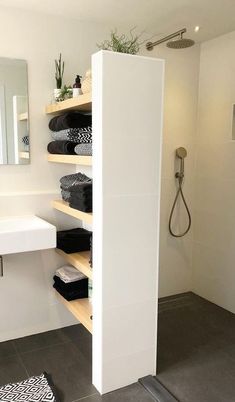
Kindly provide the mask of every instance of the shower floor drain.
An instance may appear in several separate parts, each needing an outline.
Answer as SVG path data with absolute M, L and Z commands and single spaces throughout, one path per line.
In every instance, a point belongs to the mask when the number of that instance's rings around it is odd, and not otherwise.
M 180 402 L 171 394 L 170 394 L 168 390 L 154 377 L 149 375 L 140 379 L 139 378 L 139 383 L 148 391 L 157 402 Z

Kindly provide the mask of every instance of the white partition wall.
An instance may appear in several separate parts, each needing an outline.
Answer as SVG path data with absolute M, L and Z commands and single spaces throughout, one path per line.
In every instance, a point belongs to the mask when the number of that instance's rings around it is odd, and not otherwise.
M 159 59 L 102 51 L 94 55 L 92 61 L 93 85 L 93 169 L 94 186 L 93 265 L 93 383 L 101 394 L 124 386 L 134 382 L 139 378 L 156 372 L 157 322 L 159 231 L 160 177 L 163 97 L 164 62 Z

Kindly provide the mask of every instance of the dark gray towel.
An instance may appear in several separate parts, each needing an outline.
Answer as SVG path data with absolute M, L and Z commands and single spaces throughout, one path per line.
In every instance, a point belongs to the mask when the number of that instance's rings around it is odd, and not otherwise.
M 47 149 L 49 153 L 54 154 L 55 154 L 74 155 L 75 153 L 74 149 L 77 144 L 69 141 L 53 141 L 48 144 Z
M 70 128 L 80 128 L 90 126 L 92 125 L 92 119 L 91 115 L 87 115 L 74 111 L 70 111 L 72 112 L 67 112 L 63 114 L 56 116 L 50 120 L 49 125 L 50 130 L 54 131 L 58 131 Z

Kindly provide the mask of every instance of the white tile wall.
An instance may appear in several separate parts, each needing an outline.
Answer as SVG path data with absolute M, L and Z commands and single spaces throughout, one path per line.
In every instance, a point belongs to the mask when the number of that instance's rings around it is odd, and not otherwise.
M 228 34 L 202 44 L 201 48 L 200 71 L 198 130 L 197 145 L 195 195 L 195 219 L 194 232 L 195 238 L 193 250 L 193 288 L 196 293 L 235 313 L 235 294 L 234 290 L 235 276 L 235 214 L 234 210 L 235 198 L 235 143 L 232 139 L 232 105 L 235 101 L 234 71 L 235 67 L 235 57 L 234 53 L 235 39 L 235 32 Z

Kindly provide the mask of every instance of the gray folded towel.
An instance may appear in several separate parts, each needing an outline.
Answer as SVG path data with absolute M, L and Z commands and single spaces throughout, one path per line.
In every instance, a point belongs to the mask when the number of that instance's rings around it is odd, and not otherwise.
M 60 179 L 60 182 L 63 187 L 63 190 L 66 190 L 73 186 L 77 185 L 81 183 L 91 183 L 92 181 L 89 177 L 84 174 L 81 173 L 81 172 L 73 174 L 64 176 Z
M 78 144 L 74 149 L 75 153 L 78 155 L 91 156 L 92 154 L 92 143 L 87 144 L 83 143 L 82 144 Z
M 69 191 L 62 189 L 61 190 L 61 195 L 63 200 L 67 202 L 67 200 L 68 202 L 71 195 Z

